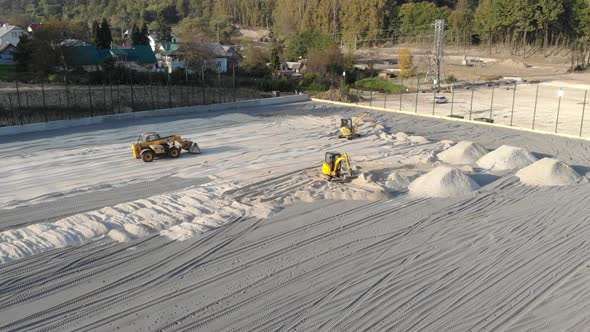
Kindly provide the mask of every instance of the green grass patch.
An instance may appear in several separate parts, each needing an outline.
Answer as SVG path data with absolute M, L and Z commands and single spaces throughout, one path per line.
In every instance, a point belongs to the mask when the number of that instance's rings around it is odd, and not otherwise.
M 398 93 L 403 90 L 403 86 L 399 84 L 393 83 L 387 80 L 378 78 L 366 78 L 361 80 L 360 80 L 355 83 L 355 87 L 359 89 L 375 91 L 384 92 L 394 93 Z
M 16 77 L 16 66 L 12 65 L 0 65 L 0 80 L 3 81 L 11 81 L 15 79 Z
M 306 92 L 316 93 L 328 91 L 329 89 L 330 88 L 323 85 L 314 83 L 312 84 L 305 86 L 301 86 L 300 90 L 301 89 Z

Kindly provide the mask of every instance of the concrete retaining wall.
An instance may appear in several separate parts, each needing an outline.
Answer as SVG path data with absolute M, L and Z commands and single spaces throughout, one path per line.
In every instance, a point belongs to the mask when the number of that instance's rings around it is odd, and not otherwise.
M 70 120 L 66 120 L 52 121 L 44 123 L 38 123 L 5 127 L 0 127 L 0 136 L 6 136 L 45 131 L 92 125 L 108 122 L 117 121 L 176 115 L 195 114 L 217 111 L 230 110 L 236 110 L 259 107 L 309 101 L 309 95 L 294 95 L 290 96 L 242 101 L 234 103 L 227 103 L 184 107 L 138 112 L 107 115 Z

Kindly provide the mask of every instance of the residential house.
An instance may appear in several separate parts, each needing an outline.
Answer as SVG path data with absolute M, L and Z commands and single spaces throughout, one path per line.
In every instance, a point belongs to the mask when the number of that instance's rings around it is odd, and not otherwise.
M 182 52 L 179 48 L 178 44 L 174 42 L 164 42 L 166 41 L 158 43 L 156 51 L 156 57 L 158 61 L 158 68 L 166 71 L 170 73 L 178 69 L 186 69 L 186 63 Z
M 66 46 L 62 47 L 66 61 L 71 67 L 80 67 L 87 71 L 96 71 L 103 65 L 105 60 L 109 58 L 113 58 L 117 64 L 133 68 L 137 70 L 154 70 L 157 62 L 155 55 L 149 46 L 145 45 L 139 45 L 132 48 L 108 49 L 99 49 L 92 45 L 76 45 L 74 46 Z
M 305 69 L 305 62 L 306 61 L 302 60 L 301 61 L 289 62 L 284 62 L 280 63 L 279 72 L 281 75 L 290 76 L 302 76 L 303 73 Z
M 1 47 L 7 44 L 11 44 L 15 46 L 19 45 L 21 35 L 25 33 L 23 29 L 17 26 L 11 25 L 4 23 L 0 28 L 0 47 Z
M 14 59 L 13 54 L 16 50 L 15 46 L 11 44 L 4 44 L 4 46 L 0 46 L 0 65 L 15 65 L 16 63 Z
M 216 42 L 197 43 L 195 45 L 198 51 L 202 52 L 207 59 L 205 62 L 206 66 L 212 70 L 222 73 L 228 72 L 234 66 L 240 63 L 243 59 L 241 55 L 231 46 L 226 46 Z M 166 68 L 168 72 L 172 72 L 178 69 L 184 69 L 187 67 L 182 48 L 176 42 L 160 42 L 157 48 L 156 55 L 159 61 L 159 67 Z

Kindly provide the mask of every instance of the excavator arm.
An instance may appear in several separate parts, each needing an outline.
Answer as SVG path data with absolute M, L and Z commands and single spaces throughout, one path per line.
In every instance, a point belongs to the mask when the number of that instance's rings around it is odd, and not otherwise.
M 357 132 L 359 126 L 361 121 L 363 118 L 371 116 L 371 113 L 369 112 L 364 112 L 356 117 L 354 121 L 354 132 Z
M 336 172 L 336 170 L 341 170 L 342 165 L 343 161 L 346 168 L 346 170 L 351 176 L 353 173 L 353 171 L 351 167 L 348 154 L 345 153 L 339 158 L 335 161 L 334 166 L 334 170 L 332 171 Z

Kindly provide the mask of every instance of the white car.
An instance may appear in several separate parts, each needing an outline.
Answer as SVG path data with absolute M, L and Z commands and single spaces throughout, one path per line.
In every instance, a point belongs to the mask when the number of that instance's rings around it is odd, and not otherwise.
M 448 102 L 448 99 L 446 97 L 442 96 L 437 96 L 432 99 L 433 104 L 434 103 L 439 104 L 443 104 Z

